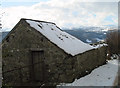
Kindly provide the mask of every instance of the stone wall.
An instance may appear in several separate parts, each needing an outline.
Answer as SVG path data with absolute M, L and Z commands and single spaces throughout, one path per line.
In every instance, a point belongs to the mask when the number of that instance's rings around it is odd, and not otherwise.
M 21 20 L 8 35 L 3 41 L 2 45 L 3 51 L 2 50 L 3 56 L 3 84 L 11 85 L 15 86 L 16 85 L 40 85 L 43 83 L 39 82 L 35 82 L 31 81 L 30 76 L 30 68 L 25 66 L 31 65 L 30 64 L 31 54 L 30 49 L 40 49 L 44 50 L 44 55 L 45 71 L 46 79 L 44 83 L 44 84 L 49 85 L 55 85 L 61 83 L 69 82 L 73 82 L 75 78 L 79 78 L 87 74 L 93 70 L 91 69 L 93 69 L 105 63 L 106 55 L 106 47 L 102 47 L 98 49 L 88 51 L 84 53 L 74 56 L 74 57 L 66 53 L 61 49 L 57 47 L 58 46 L 52 43 L 45 37 L 37 31 L 35 30 L 31 27 L 23 20 Z M 25 67 L 24 69 L 21 67 Z M 22 68 L 22 69 L 18 69 L 20 68 Z M 9 71 L 11 72 L 6 72 Z M 13 70 L 14 68 L 14 72 Z
M 53 68 L 55 69 L 59 70 L 53 73 L 55 74 L 51 77 L 55 78 L 56 74 L 58 78 L 57 79 L 58 83 L 68 83 L 72 82 L 77 78 L 79 78 L 85 75 L 90 73 L 91 71 L 97 67 L 102 65 L 106 63 L 106 47 L 102 47 L 94 50 L 92 50 L 88 51 L 82 54 L 77 55 L 74 57 L 69 55 L 65 58 L 63 59 L 65 60 L 61 60 L 61 63 L 54 63 L 56 64 L 55 66 L 59 65 L 58 66 L 58 67 Z

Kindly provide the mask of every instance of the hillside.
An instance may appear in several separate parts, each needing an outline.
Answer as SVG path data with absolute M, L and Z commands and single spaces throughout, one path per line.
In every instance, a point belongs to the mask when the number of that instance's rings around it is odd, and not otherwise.
M 8 31 L 6 32 L 4 32 L 0 33 L 0 43 L 2 40 L 3 38 L 4 40 L 5 36 L 10 32 Z
M 76 29 L 72 30 L 63 30 L 65 31 L 79 39 L 86 43 L 95 43 L 105 39 L 106 37 L 106 33 L 108 32 L 101 32 L 91 31 L 87 31 L 79 29 Z

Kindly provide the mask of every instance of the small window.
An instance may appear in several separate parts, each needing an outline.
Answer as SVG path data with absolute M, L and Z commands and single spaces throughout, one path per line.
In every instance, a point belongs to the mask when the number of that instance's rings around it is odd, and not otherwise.
M 43 36 L 41 39 L 42 43 L 43 41 Z

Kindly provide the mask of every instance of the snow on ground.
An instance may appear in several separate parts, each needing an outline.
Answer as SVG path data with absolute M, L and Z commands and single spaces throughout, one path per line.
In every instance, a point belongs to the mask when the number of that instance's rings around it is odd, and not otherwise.
M 103 46 L 108 46 L 108 45 L 104 43 L 102 44 L 95 45 L 92 47 L 96 48 L 99 48 Z
M 72 55 L 72 56 L 76 55 L 80 53 L 82 53 L 89 50 L 94 49 L 94 47 L 90 46 L 91 45 L 85 43 L 69 34 L 65 32 L 60 30 L 54 23 L 42 22 L 41 20 L 41 22 L 30 20 L 26 20 L 26 22 L 30 24 L 30 26 L 34 28 L 44 35 L 45 36 L 52 42 L 62 49 L 67 53 Z
M 99 67 L 94 70 L 88 75 L 79 79 L 77 79 L 72 83 L 67 84 L 63 83 L 57 86 L 59 88 L 63 86 L 113 86 L 115 78 L 116 78 L 118 71 L 118 60 L 109 60 L 107 64 Z

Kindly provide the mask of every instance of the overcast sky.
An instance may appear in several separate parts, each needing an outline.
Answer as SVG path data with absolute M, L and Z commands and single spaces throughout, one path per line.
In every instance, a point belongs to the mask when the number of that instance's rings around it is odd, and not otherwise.
M 1 20 L 2 18 L 2 24 L 3 30 L 11 30 L 17 23 L 21 18 L 26 18 L 39 20 L 48 21 L 56 23 L 59 27 L 64 28 L 70 28 L 84 26 L 93 26 L 116 25 L 117 27 L 118 19 L 118 2 L 119 0 L 81 0 L 35 0 L 35 2 L 32 1 L 34 0 L 4 0 L 1 2 L 1 6 L 2 6 L 0 9 L 2 13 Z

